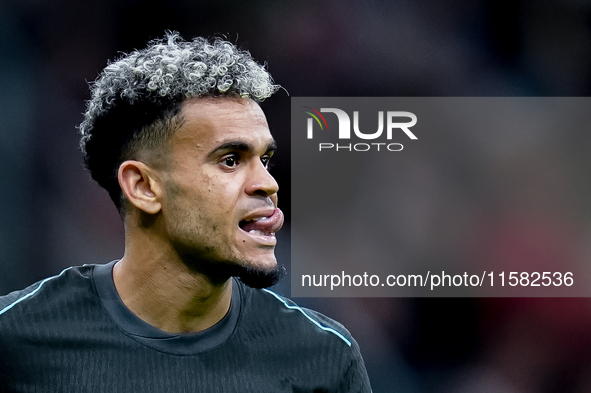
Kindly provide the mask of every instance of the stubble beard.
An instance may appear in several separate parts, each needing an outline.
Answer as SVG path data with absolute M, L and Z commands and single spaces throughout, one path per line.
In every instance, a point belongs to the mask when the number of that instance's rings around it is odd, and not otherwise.
M 268 288 L 278 283 L 286 274 L 286 268 L 282 265 L 275 263 L 270 268 L 258 265 L 257 262 L 230 255 L 224 255 L 219 246 L 198 244 L 194 241 L 200 235 L 187 228 L 183 228 L 183 223 L 178 222 L 175 233 L 177 232 L 174 248 L 187 268 L 196 273 L 206 276 L 213 284 L 221 284 L 225 282 L 231 277 L 237 277 L 246 285 L 253 288 Z
M 200 221 L 190 215 L 183 214 L 191 209 L 179 209 L 177 197 L 180 193 L 179 187 L 172 182 L 167 183 L 167 189 L 174 204 L 171 210 L 174 216 L 175 225 L 171 232 L 176 251 L 185 265 L 192 271 L 207 276 L 212 283 L 222 284 L 232 277 L 236 277 L 249 287 L 261 289 L 270 287 L 278 283 L 286 274 L 286 268 L 282 265 L 275 263 L 272 268 L 267 268 L 257 265 L 256 261 L 251 261 L 232 256 L 222 256 L 221 246 L 197 244 L 196 239 L 203 236 L 194 230 L 196 221 Z
M 183 253 L 181 257 L 185 265 L 191 270 L 197 273 L 207 276 L 212 283 L 221 283 L 225 282 L 231 277 L 236 277 L 249 287 L 260 289 L 270 287 L 278 283 L 286 274 L 286 268 L 282 265 L 276 264 L 270 269 L 257 266 L 250 261 L 240 260 L 218 259 L 212 257 L 212 255 L 204 255 L 200 252 L 192 252 L 190 253 Z
M 240 273 L 232 276 L 238 277 L 246 286 L 261 289 L 270 287 L 278 283 L 286 274 L 286 268 L 282 265 L 277 264 L 270 270 L 268 270 L 253 268 L 246 266 L 241 266 Z

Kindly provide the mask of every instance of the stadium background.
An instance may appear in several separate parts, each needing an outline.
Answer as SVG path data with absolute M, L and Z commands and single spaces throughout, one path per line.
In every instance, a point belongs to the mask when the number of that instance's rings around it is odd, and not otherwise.
M 218 2 L 113 0 L 90 2 L 67 0 L 2 0 L 0 10 L 0 295 L 21 288 L 71 265 L 107 262 L 122 255 L 123 234 L 120 220 L 106 193 L 91 182 L 83 169 L 76 128 L 89 92 L 85 81 L 92 81 L 108 60 L 145 45 L 146 40 L 162 36 L 166 29 L 178 30 L 184 38 L 200 35 L 226 34 L 228 39 L 251 51 L 258 61 L 267 61 L 273 77 L 293 96 L 588 96 L 591 90 L 591 3 L 587 0 L 548 1 L 436 0 L 407 1 L 222 1 Z M 469 299 L 298 299 L 298 303 L 315 308 L 344 323 L 360 343 L 375 392 L 591 392 L 591 301 L 587 299 Z M 519 226 L 491 225 L 492 239 L 483 251 L 502 248 L 497 257 L 575 254 L 580 258 L 591 259 L 590 165 L 586 150 L 590 136 L 583 135 L 564 150 L 540 143 L 510 165 L 501 166 L 481 183 L 490 184 L 495 217 L 514 216 L 534 205 L 543 207 L 522 216 L 536 218 Z M 281 91 L 263 106 L 280 147 L 274 174 L 281 185 L 280 202 L 289 221 L 289 96 Z M 528 167 L 528 157 L 549 156 L 547 167 Z M 510 201 L 493 197 L 496 187 L 512 189 Z M 282 261 L 289 264 L 289 243 L 284 240 L 278 252 Z M 420 240 L 418 246 L 433 250 L 437 236 Z M 429 188 L 429 194 L 445 196 L 445 190 Z M 443 234 L 448 229 L 435 223 L 433 229 Z M 287 280 L 277 291 L 288 293 Z M 542 230 L 520 232 L 531 225 Z M 560 172 L 560 168 L 573 168 L 577 171 Z M 281 237 L 289 237 L 288 225 Z M 540 245 L 551 243 L 550 251 Z

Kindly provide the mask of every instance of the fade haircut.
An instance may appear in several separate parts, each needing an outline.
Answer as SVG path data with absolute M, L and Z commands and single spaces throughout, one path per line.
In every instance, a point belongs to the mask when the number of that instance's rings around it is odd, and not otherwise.
M 248 98 L 260 102 L 277 91 L 279 86 L 274 84 L 272 78 L 263 65 L 257 63 L 247 51 L 239 50 L 235 45 L 220 38 L 208 39 L 198 37 L 189 42 L 184 40 L 175 32 L 167 32 L 165 37 L 150 42 L 147 48 L 130 53 L 109 64 L 90 87 L 92 97 L 87 103 L 84 120 L 79 127 L 81 138 L 80 146 L 85 155 L 85 164 L 93 179 L 106 189 L 123 217 L 124 211 L 124 199 L 117 177 L 119 167 L 124 160 L 134 159 L 140 151 L 149 151 L 158 154 L 174 131 L 182 124 L 179 114 L 183 102 L 189 98 L 222 96 Z

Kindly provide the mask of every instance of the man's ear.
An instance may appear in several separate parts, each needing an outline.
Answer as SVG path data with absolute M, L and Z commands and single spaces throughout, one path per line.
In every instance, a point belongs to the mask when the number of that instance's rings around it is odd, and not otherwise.
M 149 214 L 157 214 L 161 209 L 161 189 L 158 183 L 153 169 L 141 162 L 133 160 L 128 160 L 121 164 L 118 171 L 118 181 L 122 190 L 129 202 L 142 211 Z

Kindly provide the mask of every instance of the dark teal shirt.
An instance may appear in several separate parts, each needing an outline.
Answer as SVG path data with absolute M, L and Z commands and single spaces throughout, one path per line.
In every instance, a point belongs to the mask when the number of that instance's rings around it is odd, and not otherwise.
M 368 377 L 357 344 L 342 325 L 317 312 L 299 307 L 289 300 L 266 290 L 251 289 L 234 278 L 232 301 L 229 312 L 219 323 L 204 331 L 190 334 L 170 334 L 153 327 L 135 316 L 119 298 L 112 279 L 113 262 L 106 265 L 88 265 L 66 269 L 61 274 L 0 298 L 0 392 L 103 392 L 107 393 L 154 392 L 170 393 L 181 392 L 270 392 L 371 392 Z

